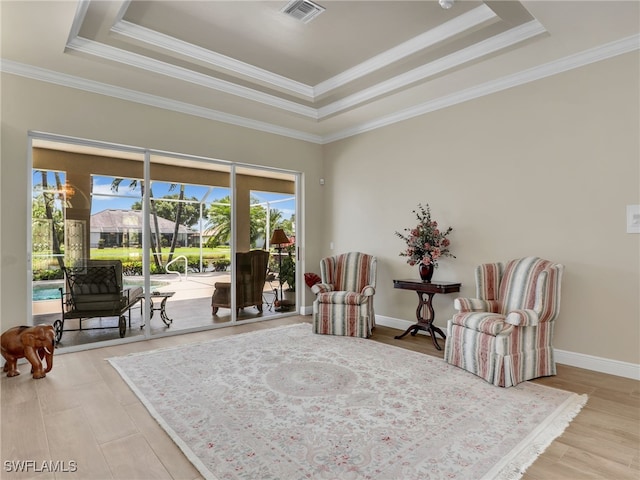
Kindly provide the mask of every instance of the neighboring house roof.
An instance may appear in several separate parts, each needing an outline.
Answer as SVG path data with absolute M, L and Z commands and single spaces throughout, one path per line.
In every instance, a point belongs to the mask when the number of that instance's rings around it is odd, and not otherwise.
M 90 231 L 93 233 L 97 232 L 114 233 L 132 230 L 137 230 L 141 231 L 143 226 L 143 219 L 142 212 L 137 210 L 128 210 L 108 209 L 91 215 L 91 222 Z M 175 222 L 158 216 L 158 226 L 161 234 L 173 234 L 175 225 Z M 184 225 L 179 225 L 178 233 L 188 233 L 192 231 Z M 155 226 L 152 215 L 150 215 L 150 221 L 151 231 L 155 233 Z

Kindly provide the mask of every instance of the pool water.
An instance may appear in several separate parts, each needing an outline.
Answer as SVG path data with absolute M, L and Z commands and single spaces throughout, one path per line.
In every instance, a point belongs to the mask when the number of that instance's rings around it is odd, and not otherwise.
M 51 282 L 44 285 L 34 285 L 32 299 L 33 301 L 60 300 L 60 295 L 59 288 L 63 287 L 63 281 L 58 282 Z M 139 286 L 143 286 L 143 281 L 125 281 L 124 288 L 129 288 Z M 166 285 L 170 282 L 155 281 L 151 281 L 151 287 L 157 287 Z

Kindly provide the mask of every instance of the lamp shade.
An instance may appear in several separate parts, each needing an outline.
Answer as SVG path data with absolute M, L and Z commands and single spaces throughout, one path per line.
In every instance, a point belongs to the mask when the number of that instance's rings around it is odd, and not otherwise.
M 273 245 L 280 245 L 289 243 L 289 239 L 283 229 L 275 229 L 270 240 L 270 244 Z

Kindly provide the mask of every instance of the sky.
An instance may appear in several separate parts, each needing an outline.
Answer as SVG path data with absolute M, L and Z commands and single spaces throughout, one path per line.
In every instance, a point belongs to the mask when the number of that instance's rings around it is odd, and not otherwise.
M 130 209 L 133 203 L 141 201 L 141 193 L 139 181 L 133 188 L 130 181 L 126 179 L 122 181 L 117 192 L 112 191 L 111 187 L 114 177 L 93 176 L 93 190 L 91 215 L 107 209 Z M 293 195 L 267 192 L 253 191 L 252 196 L 257 198 L 259 202 L 270 202 L 270 207 L 281 211 L 284 219 L 290 218 L 295 212 L 295 201 Z M 189 198 L 194 197 L 200 200 L 204 198 L 206 203 L 229 196 L 229 189 L 225 187 L 212 187 L 196 185 L 186 185 L 185 192 L 185 197 Z M 152 187 L 154 197 L 160 198 L 166 195 L 178 194 L 177 188 L 170 192 L 170 183 L 164 182 L 153 182 Z M 38 170 L 33 177 L 34 190 L 38 191 L 36 187 L 42 183 L 41 175 Z M 50 187 L 56 186 L 56 180 L 53 172 L 48 172 L 47 182 Z M 59 172 L 60 182 L 64 184 L 66 180 L 64 172 Z

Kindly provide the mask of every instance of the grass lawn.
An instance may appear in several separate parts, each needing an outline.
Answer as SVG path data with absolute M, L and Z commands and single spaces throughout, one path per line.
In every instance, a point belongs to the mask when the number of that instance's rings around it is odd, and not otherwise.
M 142 260 L 142 248 L 103 248 L 105 249 L 92 248 L 90 258 L 95 259 L 119 259 L 123 261 Z M 223 258 L 230 259 L 230 248 L 228 247 L 202 248 L 203 258 L 214 258 L 219 259 Z M 180 247 L 175 250 L 173 259 L 181 255 L 189 257 L 200 256 L 200 247 Z M 164 248 L 162 251 L 163 262 L 167 260 L 169 253 L 169 248 Z

